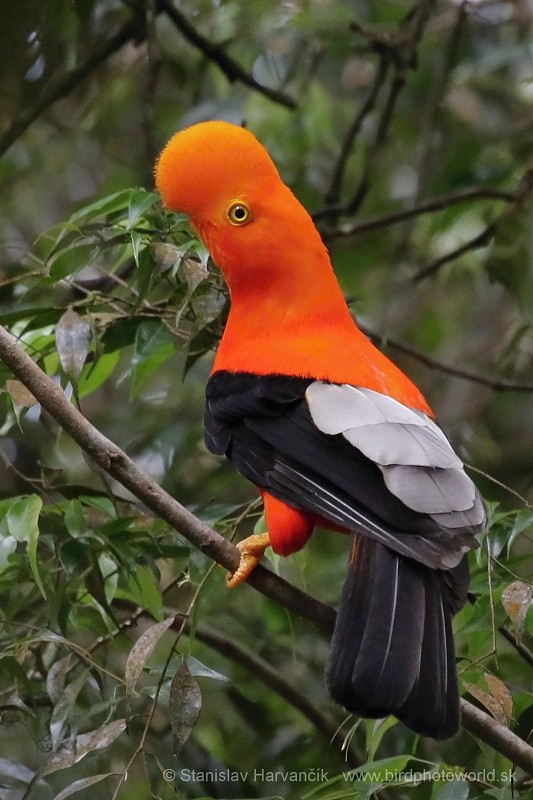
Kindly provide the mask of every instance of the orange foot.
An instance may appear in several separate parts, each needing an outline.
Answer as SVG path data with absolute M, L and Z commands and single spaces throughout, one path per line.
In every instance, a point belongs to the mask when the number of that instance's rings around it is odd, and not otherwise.
M 254 534 L 248 537 L 237 544 L 240 554 L 240 562 L 237 570 L 233 573 L 228 574 L 226 581 L 228 588 L 234 588 L 247 580 L 250 574 L 260 561 L 267 547 L 270 546 L 270 538 L 268 533 Z

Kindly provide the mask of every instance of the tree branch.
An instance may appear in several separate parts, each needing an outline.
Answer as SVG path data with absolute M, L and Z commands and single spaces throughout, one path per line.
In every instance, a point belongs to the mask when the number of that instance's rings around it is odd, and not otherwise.
M 133 17 L 112 37 L 103 43 L 79 66 L 47 84 L 39 100 L 33 107 L 25 109 L 15 118 L 9 127 L 0 137 L 0 156 L 16 141 L 39 116 L 57 101 L 67 95 L 91 73 L 98 66 L 131 40 L 141 41 L 145 34 L 137 18 Z
M 226 76 L 230 82 L 239 81 L 270 99 L 288 108 L 293 109 L 297 107 L 296 101 L 284 92 L 267 87 L 259 83 L 236 62 L 231 58 L 221 46 L 212 43 L 198 32 L 181 12 L 168 0 L 157 0 L 157 7 L 160 11 L 164 11 L 184 37 L 195 47 L 203 53 L 205 57 L 217 65 Z
M 230 542 L 203 523 L 169 495 L 137 466 L 125 453 L 87 421 L 67 399 L 62 389 L 39 368 L 5 329 L 0 326 L 0 359 L 24 384 L 54 419 L 97 464 L 209 557 L 231 570 L 236 568 L 238 561 L 238 551 Z M 292 612 L 308 620 L 324 633 L 331 634 L 335 618 L 334 609 L 314 599 L 258 565 L 248 581 L 255 588 Z M 476 735 L 529 774 L 533 776 L 533 748 L 505 727 L 465 700 L 461 700 L 463 727 Z
M 474 705 L 461 698 L 460 702 L 462 715 L 461 720 L 462 727 L 476 736 L 503 755 L 529 775 L 533 776 L 533 748 L 510 730 Z
M 133 40 L 140 42 L 146 38 L 145 20 L 139 15 L 135 15 L 112 37 L 103 43 L 79 66 L 47 84 L 35 105 L 22 111 L 13 121 L 0 137 L 0 157 L 21 136 L 34 121 L 56 102 L 69 94 L 96 68 L 127 43 Z M 187 39 L 217 65 L 232 82 L 237 80 L 264 95 L 272 100 L 290 108 L 296 108 L 296 101 L 286 94 L 261 85 L 238 64 L 229 57 L 222 48 L 211 43 L 197 32 L 183 15 L 167 0 L 157 0 L 157 9 L 166 13 Z

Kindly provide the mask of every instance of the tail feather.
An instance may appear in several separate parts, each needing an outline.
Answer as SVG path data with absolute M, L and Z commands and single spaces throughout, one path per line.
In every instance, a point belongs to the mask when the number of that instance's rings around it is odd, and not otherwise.
M 422 645 L 419 675 L 412 692 L 405 704 L 394 713 L 410 728 L 426 735 L 441 739 L 451 738 L 457 732 L 460 722 L 459 698 L 451 617 L 442 588 L 441 575 L 430 572 L 427 578 L 427 588 L 425 597 L 427 622 Z
M 361 537 L 355 540 L 349 571 L 343 591 L 333 637 L 327 678 L 332 697 L 352 712 L 362 716 L 376 718 L 394 714 L 414 731 L 437 738 L 449 738 L 459 727 L 459 702 L 453 638 L 451 627 L 452 610 L 447 598 L 447 587 L 442 574 L 404 557 L 369 539 Z M 457 595 L 467 591 L 468 575 L 463 564 L 457 569 Z

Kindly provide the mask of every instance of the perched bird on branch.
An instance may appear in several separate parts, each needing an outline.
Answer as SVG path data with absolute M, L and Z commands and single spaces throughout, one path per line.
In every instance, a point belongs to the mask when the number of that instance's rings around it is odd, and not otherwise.
M 308 213 L 281 179 L 267 151 L 249 131 L 225 122 L 204 122 L 177 133 L 165 147 L 156 165 L 156 184 L 167 208 L 185 213 L 226 279 L 231 298 L 231 309 L 206 390 L 205 443 L 211 452 L 227 456 L 262 495 L 268 533 L 254 535 L 240 543 L 241 565 L 228 581 L 231 587 L 245 580 L 268 546 L 284 556 L 303 548 L 316 525 L 349 534 L 353 541 L 332 641 L 327 680 L 332 697 L 350 711 L 373 719 L 393 714 L 418 733 L 442 739 L 455 734 L 461 720 L 451 620 L 465 602 L 469 578 L 466 555 L 487 520 L 483 501 L 418 388 L 363 335 L 352 318 L 332 268 L 329 255 Z

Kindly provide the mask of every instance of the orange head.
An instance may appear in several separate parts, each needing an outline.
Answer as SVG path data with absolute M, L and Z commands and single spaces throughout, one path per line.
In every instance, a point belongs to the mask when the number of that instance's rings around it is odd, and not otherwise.
M 157 162 L 155 170 L 156 185 L 166 205 L 173 210 L 182 212 L 197 220 L 210 220 L 221 225 L 227 222 L 226 215 L 228 203 L 233 199 L 244 200 L 257 192 L 257 187 L 279 182 L 279 175 L 267 151 L 247 129 L 222 121 L 211 121 L 197 124 L 174 135 L 163 150 Z
M 317 280 L 317 264 L 330 266 L 326 250 L 310 217 L 290 190 L 282 181 L 267 151 L 248 130 L 223 121 L 211 121 L 197 124 L 174 135 L 159 157 L 155 171 L 156 186 L 166 206 L 173 210 L 186 213 L 217 264 L 223 271 L 233 297 L 251 280 L 265 288 L 277 277 L 282 277 L 287 291 L 290 286 L 292 270 L 290 262 L 298 255 L 298 281 L 307 270 L 309 280 Z

